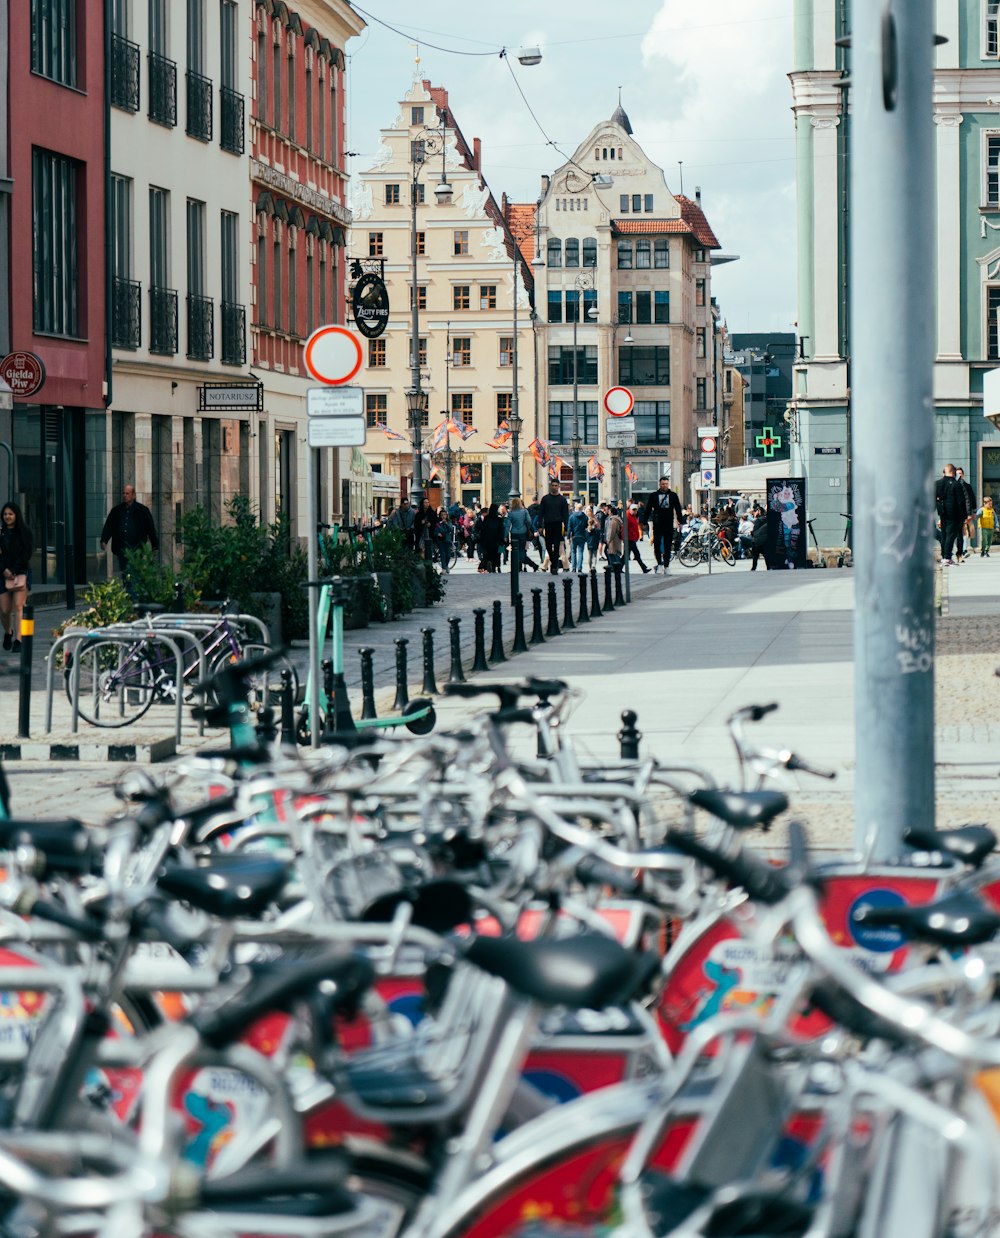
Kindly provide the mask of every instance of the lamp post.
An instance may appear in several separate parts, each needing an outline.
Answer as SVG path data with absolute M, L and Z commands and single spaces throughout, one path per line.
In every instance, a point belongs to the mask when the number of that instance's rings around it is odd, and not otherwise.
M 441 179 L 435 190 L 435 199 L 439 205 L 451 204 L 452 189 L 446 178 L 445 161 L 446 112 L 439 109 L 440 131 L 423 130 L 419 136 L 411 141 L 411 246 L 411 387 L 405 394 L 412 439 L 412 485 L 411 502 L 419 506 L 424 491 L 421 434 L 423 419 L 428 407 L 428 394 L 422 390 L 419 351 L 419 301 L 417 279 L 417 192 L 420 172 L 428 152 L 433 153 L 439 148 L 441 155 Z
M 608 386 L 617 385 L 619 381 L 617 362 L 617 332 L 621 325 L 626 325 L 626 335 L 623 341 L 627 346 L 635 343 L 630 330 L 631 322 L 630 318 L 622 318 L 617 312 L 611 323 L 612 330 L 611 367 L 611 381 Z M 613 476 L 612 499 L 616 501 L 620 498 L 624 499 L 624 491 L 622 475 L 625 453 L 623 448 L 616 448 L 611 451 Z
M 573 430 L 570 442 L 573 458 L 573 496 L 575 500 L 579 493 L 579 460 L 582 441 L 580 433 L 578 389 L 578 360 L 577 331 L 584 301 L 584 293 L 594 288 L 594 282 L 592 277 L 580 274 L 575 281 L 580 295 L 576 305 L 573 324 Z
M 512 474 L 509 498 L 520 497 L 520 469 L 519 436 L 523 424 L 519 414 L 518 370 L 518 273 L 519 249 L 515 240 L 513 260 L 513 314 L 511 411 L 507 419 L 512 441 L 511 457 L 512 461 Z

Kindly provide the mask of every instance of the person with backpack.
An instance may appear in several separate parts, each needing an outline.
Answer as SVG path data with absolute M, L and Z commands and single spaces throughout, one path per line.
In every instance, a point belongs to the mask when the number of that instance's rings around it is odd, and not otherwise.
M 587 529 L 587 517 L 581 501 L 576 501 L 567 523 L 567 531 L 570 541 L 570 570 L 574 572 L 582 572 Z

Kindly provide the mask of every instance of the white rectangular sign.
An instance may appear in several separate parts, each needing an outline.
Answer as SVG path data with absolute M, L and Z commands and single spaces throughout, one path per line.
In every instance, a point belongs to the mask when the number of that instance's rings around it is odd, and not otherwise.
M 338 386 L 308 388 L 307 393 L 307 413 L 309 417 L 357 417 L 364 415 L 364 391 L 361 387 Z
M 637 443 L 635 417 L 622 417 L 620 418 L 609 418 L 606 422 L 606 444 L 609 449 L 614 449 L 635 447 Z
M 333 416 L 323 417 L 311 416 L 307 424 L 307 445 L 312 448 L 331 447 L 362 446 L 366 443 L 366 426 L 364 417 Z
M 715 488 L 717 481 L 717 476 L 714 468 L 703 468 L 701 471 L 701 484 L 703 488 Z
M 699 437 L 719 437 L 719 428 L 716 426 L 708 426 L 706 427 L 699 427 L 697 433 Z

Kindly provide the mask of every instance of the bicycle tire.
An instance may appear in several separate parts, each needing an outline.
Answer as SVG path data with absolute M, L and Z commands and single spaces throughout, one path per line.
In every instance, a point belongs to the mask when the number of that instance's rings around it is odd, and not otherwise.
M 721 543 L 720 546 L 719 558 L 729 566 L 734 566 L 736 561 L 736 556 L 733 547 L 728 543 Z
M 685 542 L 677 553 L 676 557 L 683 566 L 690 568 L 694 567 L 704 561 L 704 554 L 701 546 L 691 546 Z
M 81 644 L 73 655 L 80 665 L 78 714 L 91 725 L 111 729 L 120 728 L 137 721 L 146 714 L 159 692 L 156 670 L 144 651 L 136 646 L 135 642 L 107 638 Z M 74 661 L 68 658 L 64 673 L 64 681 L 67 698 L 73 704 Z M 128 675 L 117 674 L 122 670 L 121 650 L 135 653 L 135 661 Z

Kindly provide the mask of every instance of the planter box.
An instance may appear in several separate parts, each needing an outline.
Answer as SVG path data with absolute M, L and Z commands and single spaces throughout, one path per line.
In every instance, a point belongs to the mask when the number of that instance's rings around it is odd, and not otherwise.
M 424 568 L 422 563 L 418 568 L 413 570 L 411 576 L 414 598 L 414 608 L 423 608 L 428 605 L 427 601 Z
M 273 648 L 281 648 L 282 642 L 281 594 L 277 592 L 262 592 L 253 594 L 254 601 L 258 606 L 259 616 L 267 626 L 270 636 L 270 643 Z M 250 639 L 256 642 L 259 638 L 255 629 L 251 626 L 249 630 L 252 634 Z

